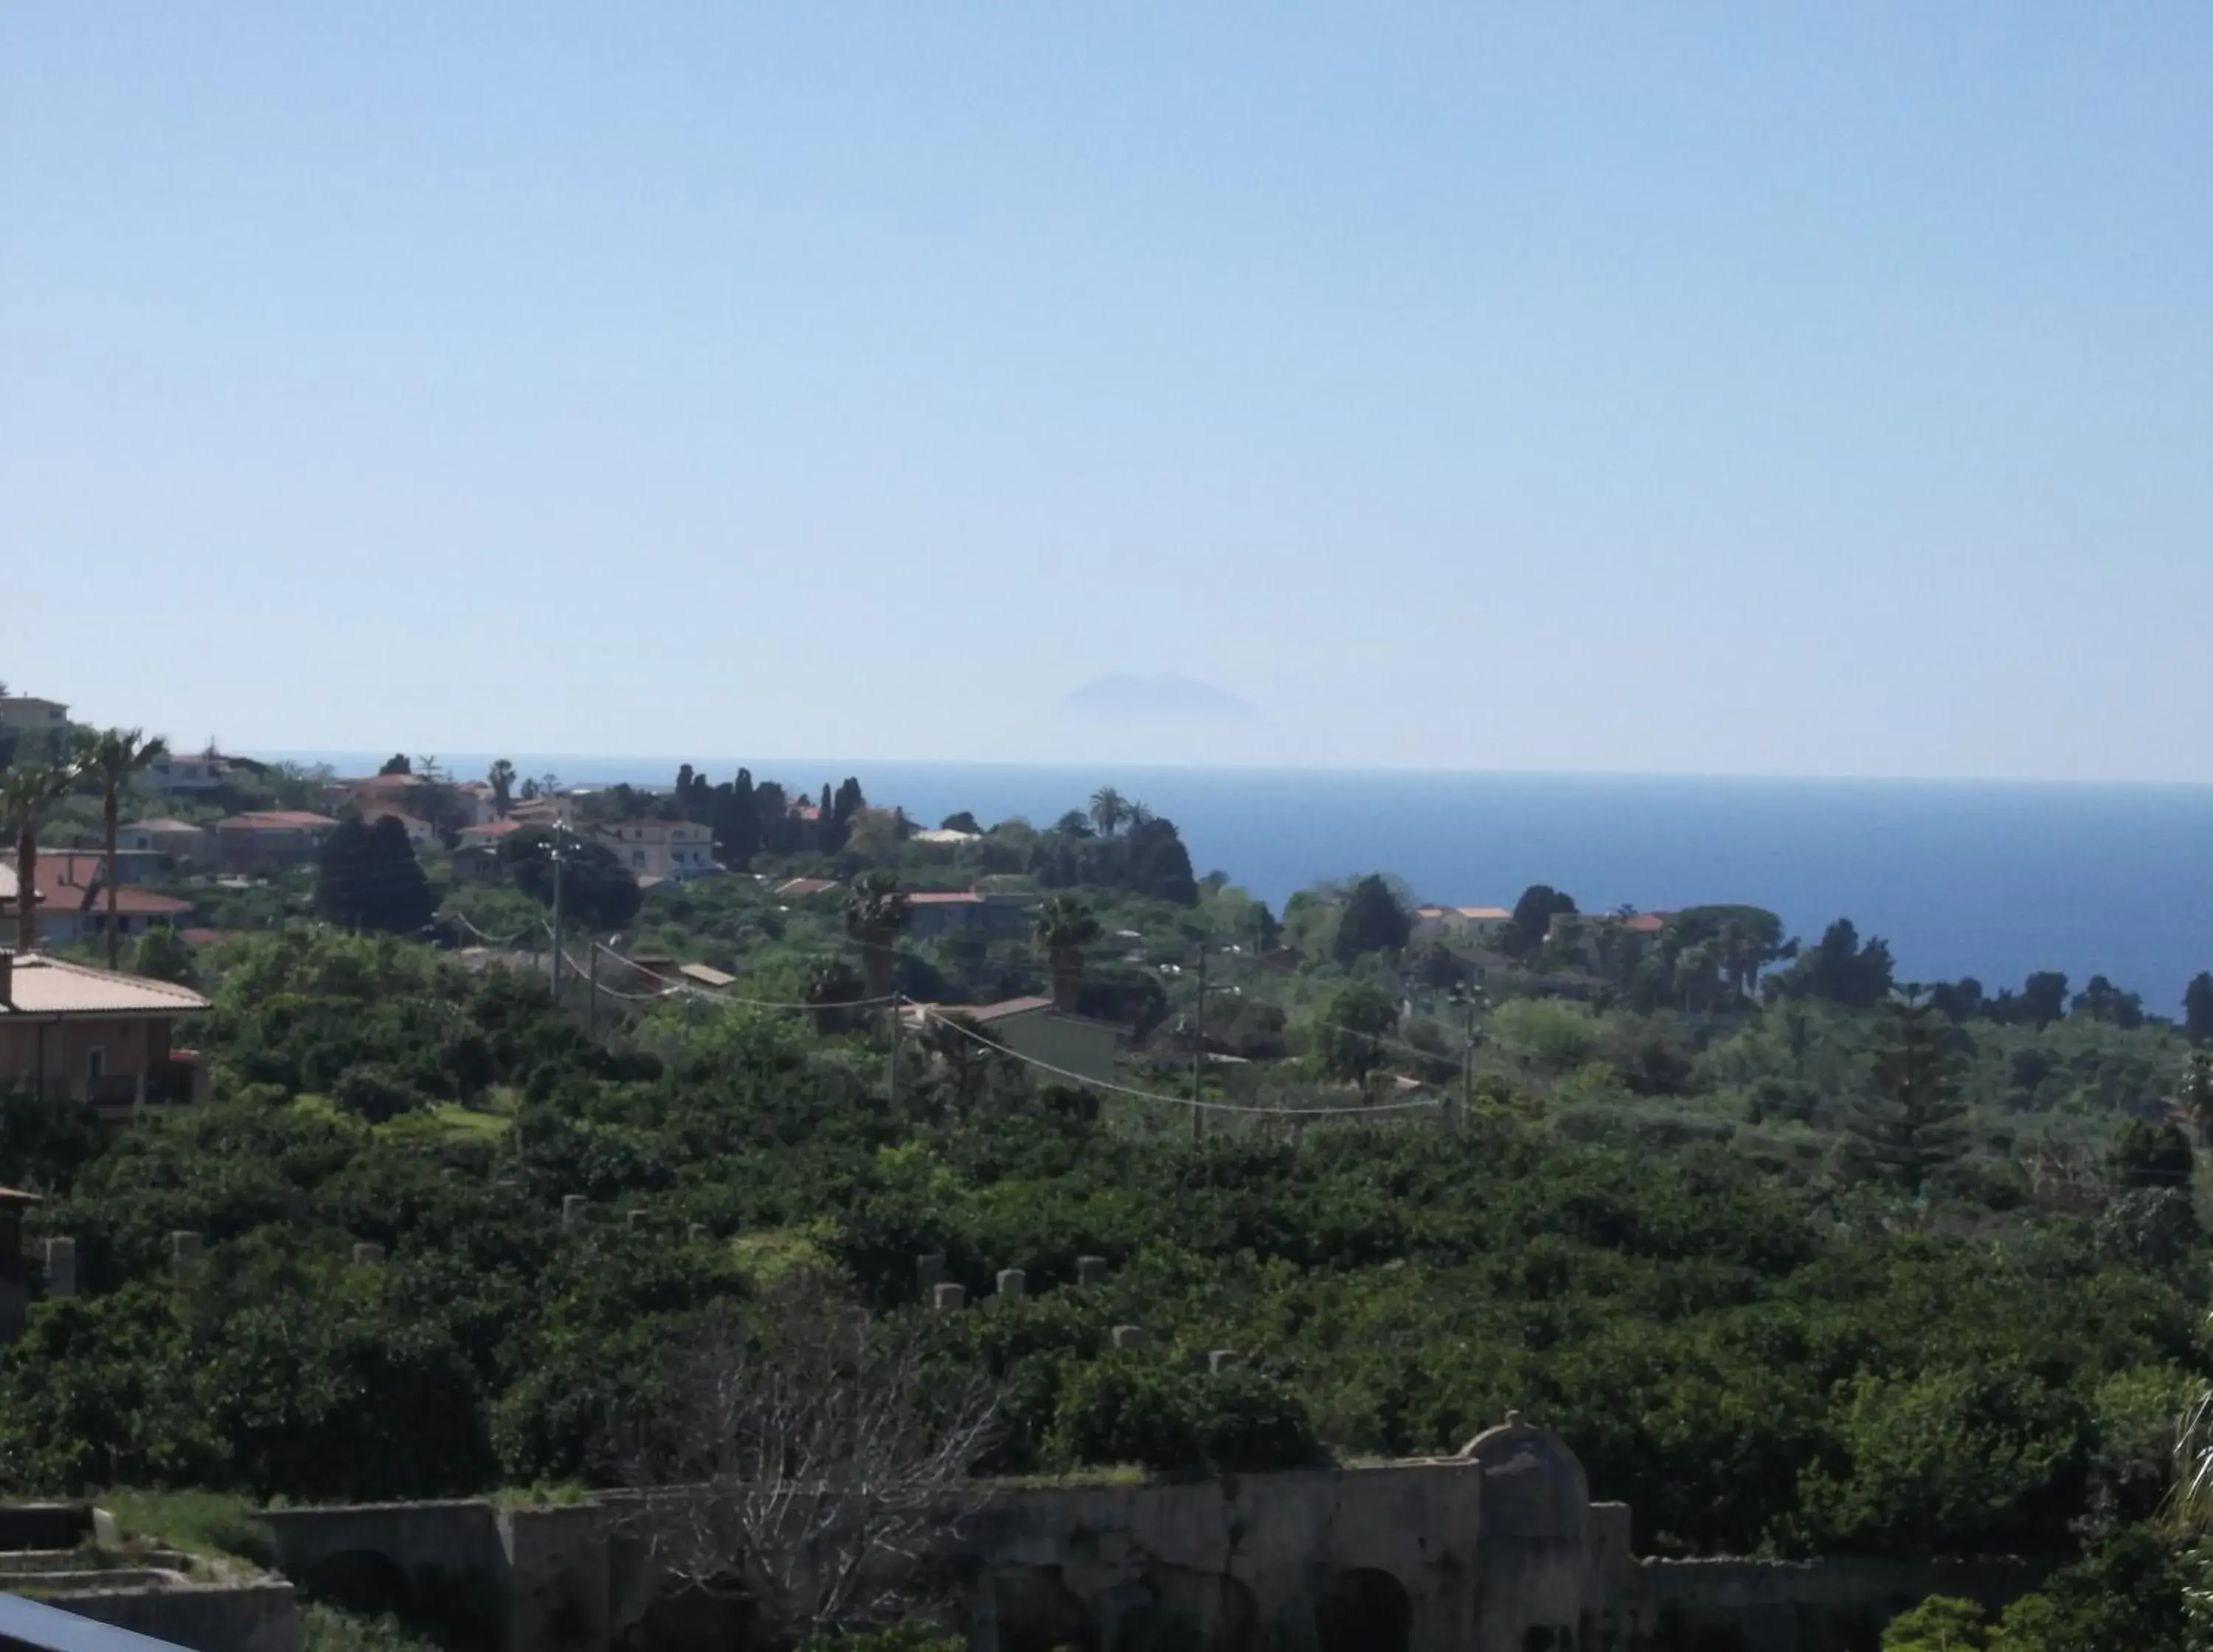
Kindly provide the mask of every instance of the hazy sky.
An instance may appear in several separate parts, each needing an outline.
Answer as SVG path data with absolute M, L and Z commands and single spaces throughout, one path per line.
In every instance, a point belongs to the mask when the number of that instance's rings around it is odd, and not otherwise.
M 2213 6 L 2062 3 L 1557 7 L 952 4 L 10 3 L 0 21 L 0 678 L 112 720 L 260 747 L 938 757 L 1136 755 L 1511 768 L 2213 779 Z M 1262 717 L 1173 739 L 1057 726 L 1057 699 L 1103 673 L 1185 674 L 1241 695 Z

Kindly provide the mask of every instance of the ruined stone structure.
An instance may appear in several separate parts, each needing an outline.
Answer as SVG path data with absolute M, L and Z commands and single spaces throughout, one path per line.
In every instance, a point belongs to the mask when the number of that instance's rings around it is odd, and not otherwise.
M 1509 1418 L 1452 1459 L 1192 1481 L 1001 1489 L 966 1521 L 946 1559 L 963 1586 L 968 1631 L 978 1652 L 1869 1652 L 1888 1618 L 1937 1591 L 2002 1604 L 2035 1586 L 2039 1571 L 2025 1563 L 1663 1561 L 1635 1558 L 1627 1506 L 1590 1503 L 1581 1464 L 1556 1435 Z M 310 1589 L 444 1619 L 468 1643 L 506 1652 L 656 1652 L 729 1645 L 744 1625 L 732 1605 L 678 1596 L 625 1532 L 620 1499 L 587 1507 L 528 1510 L 471 1502 L 271 1512 L 282 1570 Z

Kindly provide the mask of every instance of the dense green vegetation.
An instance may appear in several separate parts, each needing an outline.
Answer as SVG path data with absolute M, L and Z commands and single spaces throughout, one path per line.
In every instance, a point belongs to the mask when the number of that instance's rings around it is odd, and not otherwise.
M 571 927 L 737 975 L 726 1001 L 613 976 L 556 1004 L 529 968 L 472 967 L 421 942 L 294 925 L 198 952 L 149 942 L 147 966 L 211 991 L 215 1104 L 104 1140 L 79 1117 L 16 1094 L 0 1119 L 0 1179 L 52 1190 L 33 1227 L 77 1238 L 83 1295 L 41 1304 L 0 1364 L 0 1477 L 16 1493 L 168 1483 L 265 1497 L 369 1497 L 607 1481 L 698 1326 L 789 1282 L 892 1315 L 918 1312 L 917 1258 L 937 1254 L 978 1305 L 942 1322 L 940 1356 L 988 1370 L 1005 1397 L 995 1471 L 1051 1474 L 1126 1463 L 1168 1472 L 1448 1451 L 1512 1406 L 1560 1429 L 1585 1460 L 1595 1495 L 1633 1503 L 1642 1548 L 1673 1552 L 2038 1553 L 2076 1564 L 2048 1599 L 2082 1625 L 2123 1542 L 2144 1542 L 2168 1488 L 2176 1417 L 2210 1375 L 2199 1329 L 2206 1260 L 2193 1137 L 2213 1119 L 2213 1070 L 2119 988 L 2040 976 L 1996 996 L 1967 981 L 1902 1001 L 1887 948 L 1841 922 L 1802 948 L 1756 908 L 1706 907 L 1637 924 L 1533 889 L 1493 943 L 1424 931 L 1386 877 L 1305 892 L 1278 918 L 1218 873 L 1195 878 L 1173 826 L 1106 794 L 1058 823 L 922 843 L 850 783 L 787 830 L 756 830 L 751 872 L 637 892 L 616 869 L 569 866 Z M 1058 991 L 1137 1035 L 1123 1082 L 1158 1100 L 1064 1088 L 942 1033 L 905 1040 L 894 1092 L 880 991 L 959 1003 Z M 549 899 L 546 832 L 509 837 L 510 883 L 454 889 L 430 866 L 447 933 L 529 931 Z M 1064 893 L 1021 934 L 914 936 L 909 893 L 976 884 Z M 735 844 L 739 791 L 686 777 L 674 802 L 637 795 L 600 808 L 684 808 Z M 2009 1622 L 1961 1630 L 1995 1646 L 2075 1644 Z M 204 1233 L 204 1259 L 174 1273 L 170 1234 Z M 2130 1576 L 2167 1605 L 2181 1586 L 2149 1561 Z M 1026 1297 L 990 1299 L 1003 1267 L 1027 1271 Z M 588 1232 L 564 1229 L 568 1194 L 595 1202 Z M 1079 1256 L 1112 1264 L 1105 1288 L 1076 1288 Z M 1111 1327 L 1135 1322 L 1151 1345 L 1114 1350 Z M 1192 1127 L 1191 1088 L 1226 1110 Z

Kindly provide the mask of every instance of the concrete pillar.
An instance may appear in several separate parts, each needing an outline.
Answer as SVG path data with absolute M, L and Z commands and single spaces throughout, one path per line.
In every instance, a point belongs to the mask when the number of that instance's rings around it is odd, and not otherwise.
M 44 1241 L 44 1265 L 46 1281 L 46 1295 L 51 1298 L 70 1296 L 76 1293 L 76 1252 L 74 1238 L 56 1235 Z
M 916 1259 L 917 1279 L 920 1294 L 926 1299 L 943 1279 L 946 1265 L 946 1257 L 942 1252 L 919 1255 Z
M 586 1196 L 580 1194 L 564 1195 L 562 1200 L 562 1224 L 564 1230 L 576 1231 L 583 1229 L 589 1222 L 589 1201 Z
M 387 1254 L 386 1248 L 382 1244 L 372 1241 L 358 1241 L 352 1246 L 352 1260 L 358 1265 L 375 1265 L 384 1263 Z
M 1017 1268 L 999 1271 L 996 1278 L 997 1295 L 1009 1298 L 1021 1298 L 1025 1295 L 1027 1280 L 1025 1271 Z
M 965 1308 L 965 1288 L 957 1283 L 941 1283 L 934 1286 L 931 1299 L 933 1310 L 941 1313 L 959 1311 Z
M 1098 1289 L 1106 1286 L 1109 1277 L 1109 1265 L 1106 1259 L 1095 1256 L 1082 1256 L 1077 1259 L 1077 1284 L 1083 1289 Z
M 171 1234 L 171 1260 L 173 1271 L 181 1275 L 200 1260 L 204 1252 L 204 1241 L 203 1234 L 189 1230 L 177 1230 Z
M 1112 1332 L 1112 1346 L 1118 1350 L 1143 1350 L 1149 1342 L 1145 1329 L 1136 1325 L 1120 1325 L 1113 1327 Z
M 1239 1369 L 1244 1364 L 1243 1354 L 1235 1350 L 1218 1349 L 1210 1351 L 1209 1356 L 1209 1372 L 1217 1375 Z

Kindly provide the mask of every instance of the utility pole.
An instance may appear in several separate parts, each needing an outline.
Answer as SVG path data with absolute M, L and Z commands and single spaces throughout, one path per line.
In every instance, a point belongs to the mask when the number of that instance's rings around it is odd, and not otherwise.
M 895 990 L 888 1003 L 889 1017 L 889 1045 L 887 1081 L 887 1089 L 890 1106 L 895 1110 L 899 1103 L 899 1049 L 901 1032 L 900 997 Z
M 557 821 L 554 826 L 552 850 L 553 869 L 552 989 L 554 1001 L 558 1002 L 563 960 L 564 933 L 564 869 L 565 858 L 564 839 L 565 823 Z
M 1472 1064 L 1477 1044 L 1476 1021 L 1479 1005 L 1484 996 L 1484 989 L 1478 985 L 1467 989 L 1463 998 L 1465 1015 L 1463 1063 L 1463 1105 L 1460 1122 L 1464 1128 L 1472 1119 Z
M 1203 941 L 1198 946 L 1197 972 L 1197 999 L 1192 1023 L 1192 1137 L 1194 1143 L 1202 1140 L 1204 1133 L 1204 1114 L 1201 1105 L 1203 1073 L 1204 1064 L 1204 1021 L 1207 985 L 1207 948 Z

